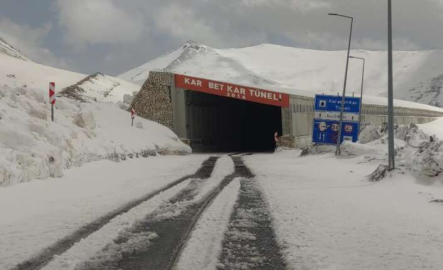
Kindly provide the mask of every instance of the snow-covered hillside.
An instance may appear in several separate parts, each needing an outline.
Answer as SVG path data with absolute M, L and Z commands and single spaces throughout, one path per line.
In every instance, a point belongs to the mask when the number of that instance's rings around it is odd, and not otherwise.
M 7 43 L 4 39 L 0 38 L 0 54 L 2 54 L 10 56 L 15 58 L 18 59 L 26 61 L 33 61 L 17 49 L 15 48 L 11 45 Z
M 75 84 L 65 88 L 61 90 L 61 95 L 78 100 L 84 102 L 110 102 L 117 103 L 122 101 L 125 94 L 129 94 L 130 95 L 135 92 L 138 92 L 139 88 L 138 86 L 123 80 L 121 80 L 108 76 L 104 75 L 100 73 L 95 73 L 85 78 L 79 82 Z M 132 93 L 129 91 L 133 91 Z
M 136 118 L 134 127 L 131 126 L 130 113 L 121 109 L 123 101 L 139 90 L 139 86 L 123 80 L 99 74 L 89 76 L 46 66 L 23 60 L 0 53 L 0 187 L 40 179 L 62 176 L 64 170 L 82 165 L 89 162 L 107 159 L 117 160 L 153 155 L 157 153 L 190 153 L 191 149 L 182 143 L 172 131 L 161 125 L 147 120 Z M 59 96 L 55 106 L 55 122 L 50 121 L 50 108 L 48 93 L 49 82 L 56 82 L 57 94 L 64 88 L 82 98 L 70 98 Z
M 88 97 L 92 100 L 96 99 L 105 102 L 113 102 L 122 101 L 125 94 L 131 95 L 140 90 L 140 86 L 120 79 L 102 75 L 96 77 L 92 81 L 87 75 L 54 68 L 42 65 L 32 62 L 25 62 L 9 56 L 0 54 L 0 84 L 12 87 L 22 87 L 42 89 L 48 89 L 50 81 L 56 83 L 57 93 L 66 88 L 77 84 L 81 84 L 82 97 Z
M 319 93 L 328 93 L 335 94 L 342 91 L 346 56 L 346 51 L 322 51 L 293 48 L 267 44 L 251 47 L 236 49 L 216 49 L 193 42 L 189 42 L 179 49 L 154 60 L 144 65 L 119 76 L 120 78 L 141 84 L 148 76 L 150 70 L 162 70 L 203 77 L 208 77 L 219 80 L 254 86 L 269 87 L 279 87 L 304 90 Z M 417 93 L 408 91 L 443 74 L 443 51 L 397 51 L 394 55 L 394 64 L 395 92 L 396 98 L 412 101 L 416 101 L 436 105 L 434 94 L 428 92 L 429 86 L 425 85 L 419 94 L 421 98 L 417 100 Z M 387 89 L 387 54 L 383 51 L 375 51 L 353 50 L 352 55 L 366 58 L 366 74 L 365 91 L 366 95 L 386 97 Z M 351 60 L 349 73 L 348 92 L 358 95 L 360 91 L 362 62 L 358 60 Z

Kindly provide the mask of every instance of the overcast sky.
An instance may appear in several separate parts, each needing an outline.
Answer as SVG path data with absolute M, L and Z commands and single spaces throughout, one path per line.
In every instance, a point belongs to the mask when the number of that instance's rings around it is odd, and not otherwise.
M 0 0 L 0 36 L 22 51 L 37 62 L 89 74 L 98 71 L 111 75 L 117 75 L 147 62 L 155 57 L 181 46 L 189 39 L 217 48 L 242 47 L 266 43 L 305 48 L 328 50 L 337 50 L 346 49 L 349 24 L 348 20 L 325 15 L 329 12 L 336 12 L 355 17 L 353 49 L 386 50 L 386 36 L 387 0 L 124 0 Z M 443 49 L 443 0 L 392 0 L 394 8 L 394 46 L 396 50 L 418 50 Z

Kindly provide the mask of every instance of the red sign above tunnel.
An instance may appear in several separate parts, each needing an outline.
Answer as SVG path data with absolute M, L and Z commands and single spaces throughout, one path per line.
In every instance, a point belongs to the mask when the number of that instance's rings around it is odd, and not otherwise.
M 184 89 L 216 95 L 259 103 L 276 106 L 285 107 L 289 107 L 289 95 L 285 94 L 261 89 L 221 82 L 199 78 L 175 74 L 175 81 L 176 87 Z

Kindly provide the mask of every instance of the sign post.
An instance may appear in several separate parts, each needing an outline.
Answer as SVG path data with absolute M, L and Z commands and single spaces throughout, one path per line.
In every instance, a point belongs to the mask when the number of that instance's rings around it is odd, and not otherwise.
M 51 104 L 51 119 L 54 123 L 54 106 L 56 101 L 55 92 L 55 82 L 50 82 L 49 87 L 49 100 Z
M 136 113 L 134 108 L 131 108 L 131 112 L 132 126 L 134 125 L 134 121 L 135 115 Z
M 342 107 L 342 97 L 336 96 L 320 95 L 316 95 L 315 100 L 315 115 L 313 123 L 313 133 L 312 142 L 319 144 L 336 145 L 345 141 L 357 142 L 359 134 L 359 124 L 361 105 L 361 99 L 353 97 L 346 97 L 345 102 Z M 342 129 L 340 133 L 340 119 L 343 119 Z M 343 106 L 343 115 L 341 115 L 341 110 Z M 340 143 L 338 140 L 340 136 Z

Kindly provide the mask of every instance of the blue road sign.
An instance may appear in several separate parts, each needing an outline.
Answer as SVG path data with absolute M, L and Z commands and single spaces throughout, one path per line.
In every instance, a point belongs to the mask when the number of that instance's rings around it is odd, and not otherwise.
M 341 112 L 342 97 L 338 96 L 322 95 L 315 95 L 315 111 Z M 359 113 L 360 111 L 361 99 L 353 97 L 346 97 L 345 100 L 344 113 Z
M 337 143 L 339 125 L 339 121 L 332 121 L 328 120 L 314 119 L 313 137 L 312 139 L 313 143 L 324 144 L 336 145 Z M 342 135 L 341 142 L 346 141 L 358 142 L 359 122 L 343 122 L 342 131 Z
M 338 96 L 322 95 L 316 95 L 315 100 L 315 117 L 313 125 L 313 136 L 312 140 L 314 143 L 335 145 L 337 144 L 339 125 L 339 117 L 341 109 L 342 97 Z M 359 123 L 358 123 L 361 106 L 361 98 L 347 97 L 345 98 L 344 115 L 342 129 L 342 135 L 341 142 L 347 141 L 358 142 L 359 127 Z

